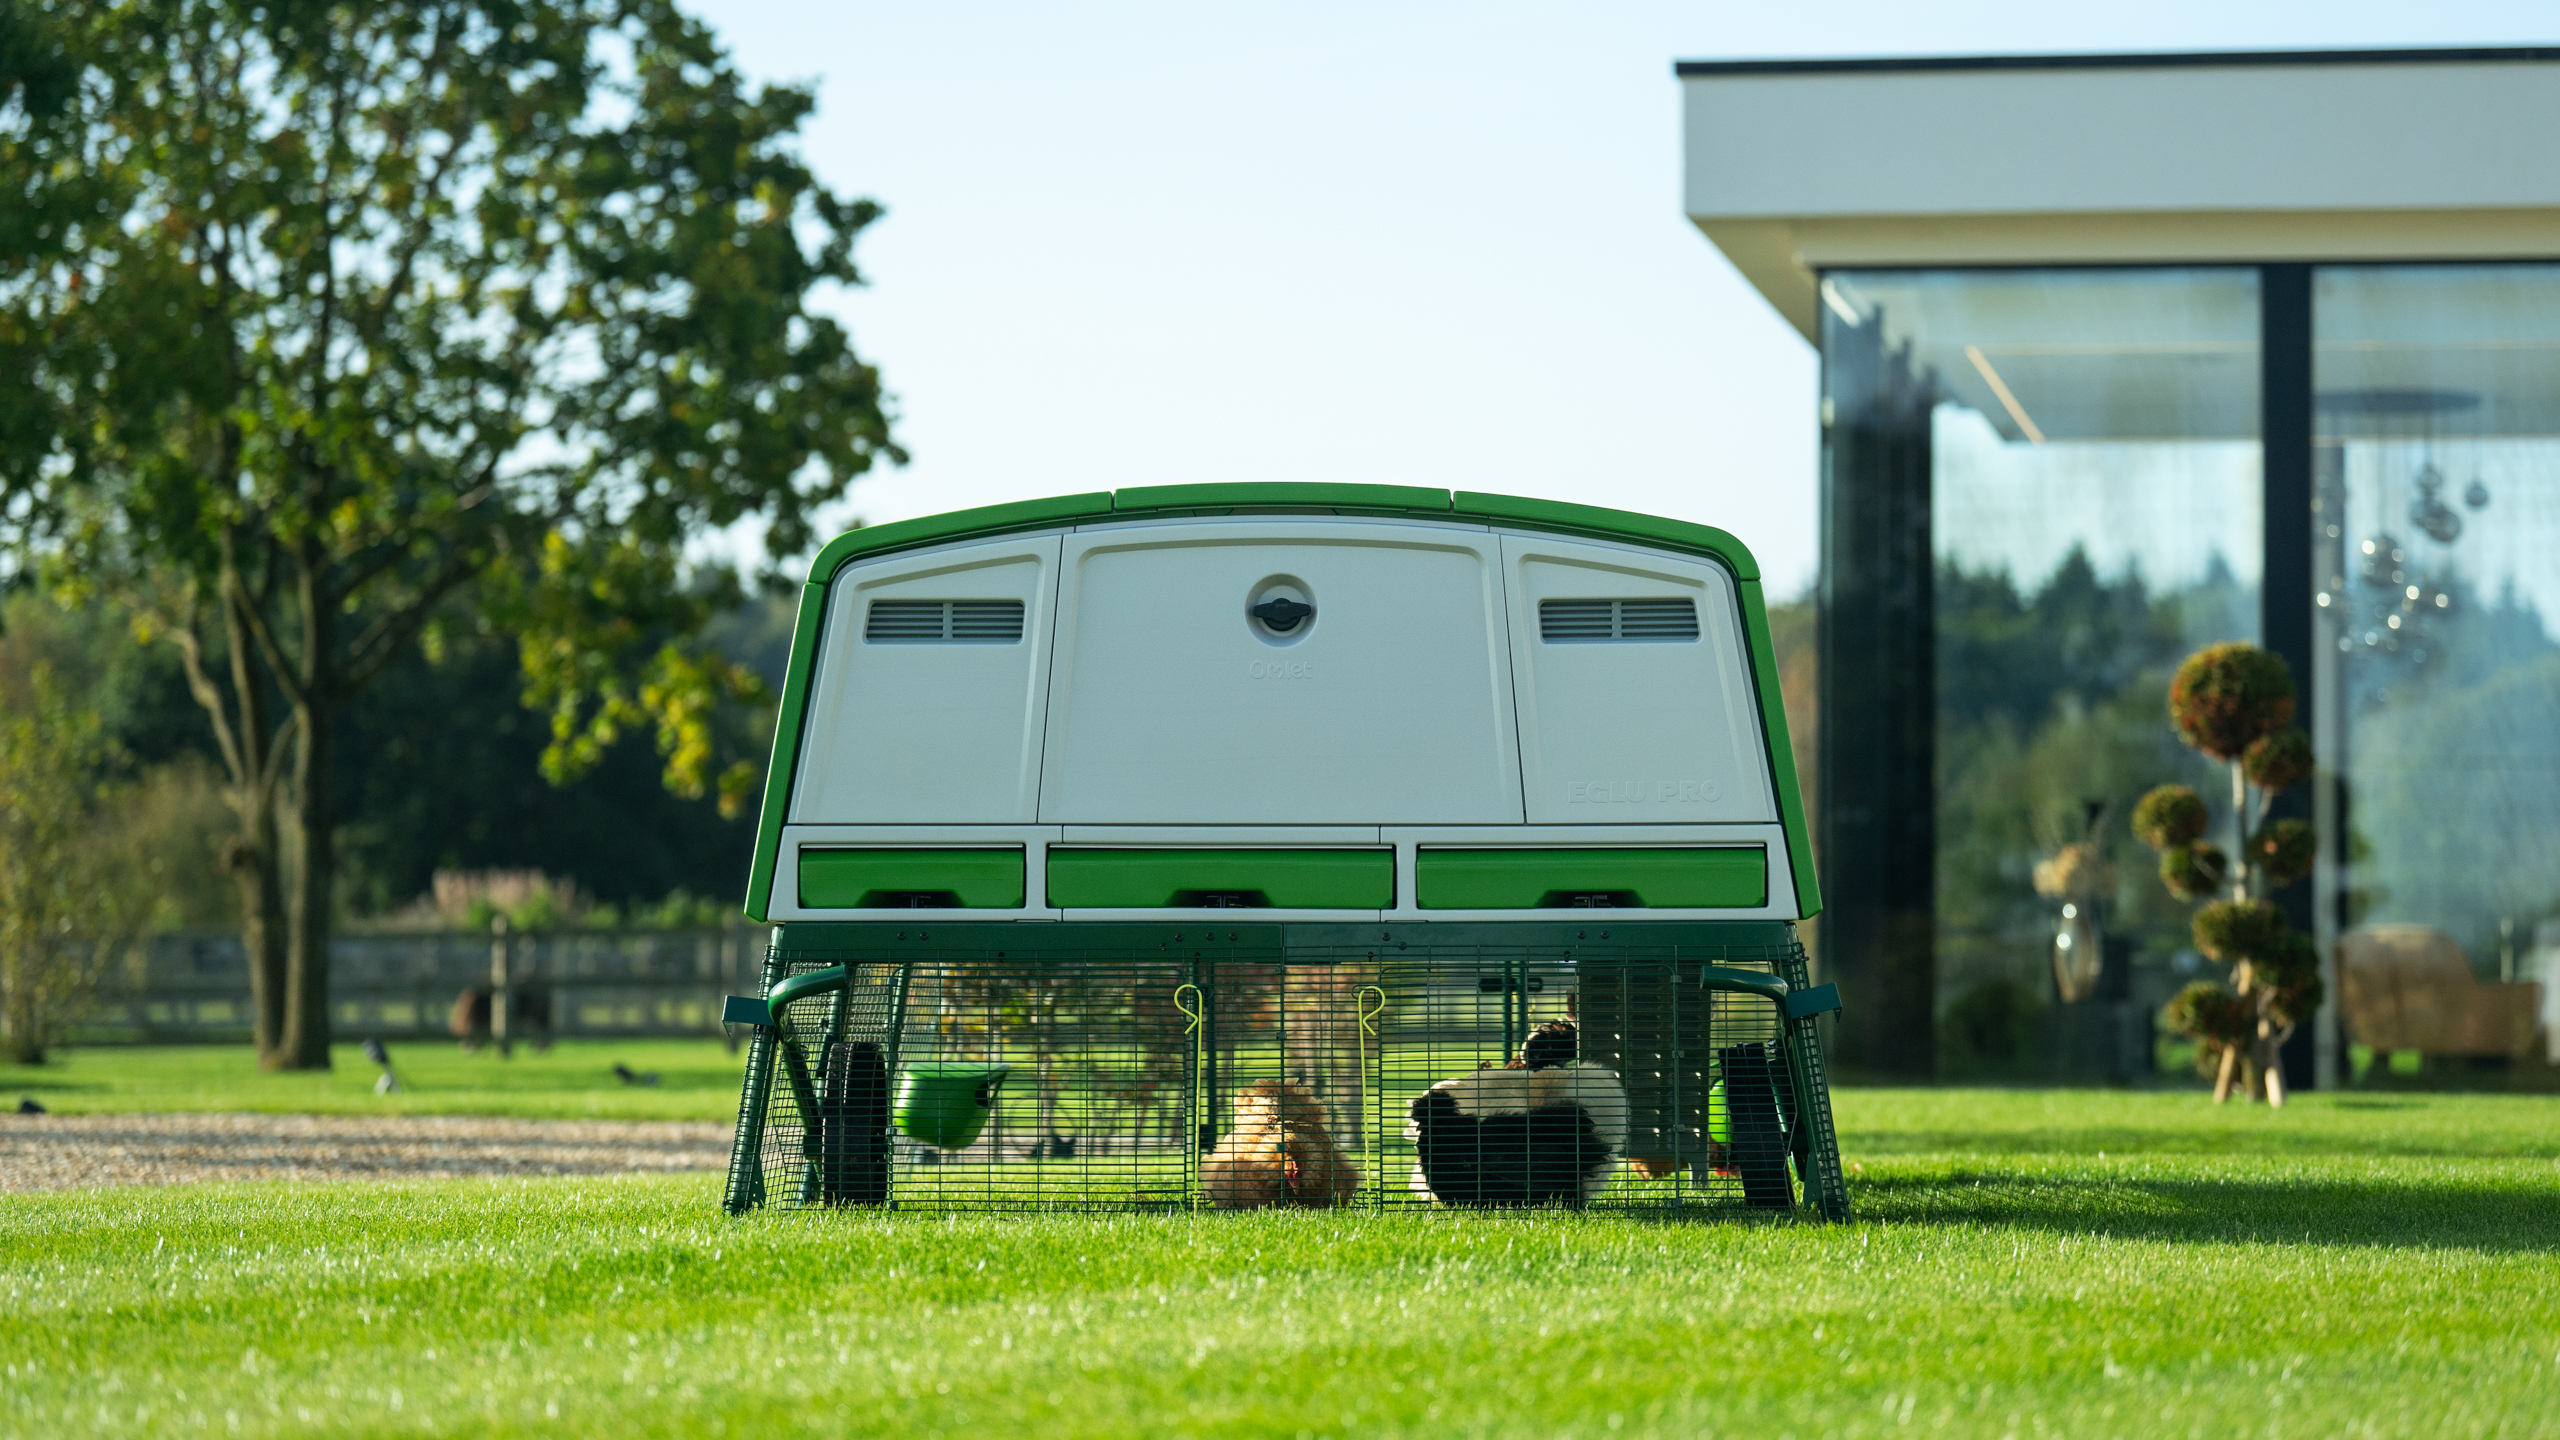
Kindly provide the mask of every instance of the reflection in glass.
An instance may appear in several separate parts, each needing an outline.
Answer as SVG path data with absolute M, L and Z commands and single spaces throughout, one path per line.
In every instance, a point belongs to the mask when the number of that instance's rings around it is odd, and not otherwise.
M 2323 877 L 2346 902 L 2319 907 L 2324 930 L 2393 924 L 2432 931 L 2458 945 L 2482 980 L 2530 979 L 2534 927 L 2560 912 L 2560 652 L 2549 618 L 2560 614 L 2560 266 L 2326 267 L 2315 276 L 2315 613 L 2324 723 L 2318 736 L 2324 768 L 2344 781 L 2327 795 L 2340 845 Z
M 2262 537 L 2257 283 L 2253 269 L 1835 272 L 1824 280 L 1827 442 L 1825 625 L 1848 603 L 1884 604 L 1832 570 L 1865 563 L 1842 507 L 1893 505 L 1896 495 L 1925 494 L 1930 620 L 1924 642 L 1934 657 L 1928 754 L 1934 771 L 1931 945 L 1941 1073 L 2129 1074 L 2149 1068 L 2149 1014 L 2174 986 L 2176 955 L 2187 949 L 2186 908 L 2167 899 L 2125 826 L 2134 798 L 2155 784 L 2182 779 L 2215 796 L 2214 776 L 2173 737 L 2164 712 L 2167 677 L 2184 654 L 2212 640 L 2256 638 Z M 1826 668 L 1824 761 L 1851 766 L 1871 716 L 1845 714 Z M 1892 422 L 1906 427 L 1914 454 L 1901 457 L 1874 432 Z M 1860 656 L 1826 639 L 1825 667 L 1858 664 Z M 1872 663 L 1910 662 L 1879 632 Z M 1844 867 L 1823 855 L 1832 905 L 1857 902 L 1831 885 Z M 1855 803 L 1826 772 L 1825 808 Z

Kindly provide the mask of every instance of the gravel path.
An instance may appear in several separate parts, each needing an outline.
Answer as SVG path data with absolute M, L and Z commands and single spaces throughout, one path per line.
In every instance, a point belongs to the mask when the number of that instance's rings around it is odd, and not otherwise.
M 730 1153 L 731 1126 L 701 1122 L 558 1121 L 465 1117 L 328 1116 L 212 1113 L 0 1116 L 0 1192 L 267 1179 L 315 1180 L 693 1172 L 724 1169 Z

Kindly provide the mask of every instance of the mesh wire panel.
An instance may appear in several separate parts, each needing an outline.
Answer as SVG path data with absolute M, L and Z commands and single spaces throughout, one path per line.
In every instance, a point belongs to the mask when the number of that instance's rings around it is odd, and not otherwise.
M 1779 1210 L 1802 1202 L 1835 1217 L 1846 1212 L 1812 1018 L 1789 1021 L 1769 998 L 1701 984 L 1706 964 L 1804 983 L 1803 953 L 1790 936 L 1777 946 L 1416 944 L 1229 949 L 1213 958 L 1175 958 L 1127 949 L 939 949 L 912 959 L 798 948 L 772 963 L 770 981 L 843 972 L 843 984 L 787 1003 L 751 1045 L 730 1206 L 894 1205 L 902 1210 L 1206 1210 L 1273 1206 L 1568 1206 L 1617 1209 Z

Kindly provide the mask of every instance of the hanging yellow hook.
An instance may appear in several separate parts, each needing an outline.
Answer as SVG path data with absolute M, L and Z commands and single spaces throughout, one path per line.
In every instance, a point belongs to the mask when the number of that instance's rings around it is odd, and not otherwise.
M 1173 997 L 1175 1007 L 1186 1019 L 1185 1034 L 1193 1038 L 1189 1084 L 1192 1107 L 1201 1105 L 1200 1084 L 1205 1064 L 1205 997 L 1199 986 L 1188 982 L 1176 987 Z M 1191 1208 L 1199 1207 L 1198 1179 L 1200 1170 L 1199 1140 L 1201 1120 L 1196 1108 L 1185 1115 L 1186 1188 Z
M 1373 1198 L 1383 1198 L 1383 1178 L 1379 1173 L 1378 1132 L 1383 1121 L 1379 1092 L 1383 1074 L 1373 1074 L 1370 1061 L 1371 1042 L 1377 1035 L 1375 1023 L 1387 1006 L 1386 995 L 1381 987 L 1370 985 L 1359 988 L 1355 997 L 1360 1038 L 1358 1042 L 1362 1084 L 1370 1097 L 1371 1116 L 1364 1128 L 1365 1151 Z

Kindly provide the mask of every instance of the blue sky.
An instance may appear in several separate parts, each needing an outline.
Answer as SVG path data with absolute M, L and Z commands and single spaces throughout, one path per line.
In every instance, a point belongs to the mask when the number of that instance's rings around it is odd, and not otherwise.
M 1675 515 L 1727 527 L 1754 547 L 1779 594 L 1801 590 L 1815 570 L 1815 364 L 1813 355 L 1681 216 L 1677 58 L 2545 43 L 2560 41 L 2560 5 L 2538 3 L 1799 4 L 1177 4 L 726 0 L 698 5 L 752 77 L 817 83 L 807 155 L 830 184 L 889 208 L 857 253 L 872 283 L 838 306 L 893 393 L 912 465 L 862 481 L 848 511 L 875 522 L 1037 495 L 1200 480 L 1355 480 L 1531 494 Z

